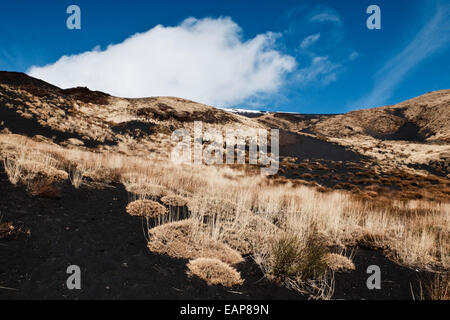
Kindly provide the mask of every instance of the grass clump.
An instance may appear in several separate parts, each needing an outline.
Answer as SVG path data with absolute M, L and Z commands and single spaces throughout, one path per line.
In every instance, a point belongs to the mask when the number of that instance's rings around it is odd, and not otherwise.
M 236 204 L 230 201 L 223 199 L 219 198 L 203 197 L 199 197 L 188 200 L 190 201 L 187 204 L 189 210 L 195 215 L 203 217 L 205 221 L 211 221 L 215 222 L 224 221 L 233 221 L 236 217 L 237 213 L 237 209 Z
M 433 280 L 425 287 L 428 294 L 431 300 L 441 300 L 450 301 L 450 273 L 436 273 Z
M 154 218 L 159 217 L 167 213 L 167 209 L 162 205 L 154 201 L 150 200 L 137 200 L 127 205 L 126 212 L 133 216 L 137 216 L 149 218 Z
M 187 205 L 188 201 L 189 200 L 184 197 L 175 195 L 169 195 L 161 198 L 161 202 L 166 205 L 172 207 L 182 207 L 186 205 Z
M 351 259 L 345 256 L 338 254 L 333 253 L 329 253 L 324 256 L 324 261 L 327 266 L 334 271 L 355 270 L 355 266 Z
M 199 258 L 190 261 L 187 265 L 188 270 L 187 273 L 190 276 L 196 276 L 205 281 L 210 285 L 221 285 L 226 287 L 230 287 L 238 285 L 242 285 L 244 281 L 243 281 L 239 272 L 232 267 L 225 263 L 217 259 L 211 258 Z
M 166 254 L 172 257 L 188 259 L 194 259 L 202 257 L 208 257 L 215 258 L 231 265 L 244 261 L 240 253 L 225 244 L 213 239 L 206 230 L 206 227 L 193 219 L 188 219 L 164 224 L 150 230 L 148 246 L 150 251 L 162 254 Z
M 167 194 L 167 189 L 162 186 L 154 184 L 146 184 L 136 183 L 126 184 L 125 182 L 125 184 L 127 191 L 133 194 L 138 196 L 140 198 L 145 198 L 143 199 L 149 198 L 155 200 Z
M 181 219 L 186 219 L 188 216 L 187 208 L 186 206 L 188 202 L 188 199 L 184 197 L 176 195 L 168 195 L 161 198 L 161 202 L 167 206 L 168 206 L 170 213 L 170 220 L 174 220 L 177 221 Z
M 277 280 L 293 279 L 297 282 L 301 282 L 317 278 L 326 272 L 327 268 L 324 258 L 327 252 L 326 246 L 314 236 L 308 236 L 303 243 L 296 235 L 284 234 L 274 243 L 271 251 L 272 259 L 272 263 L 271 272 Z
M 260 254 L 270 251 L 271 244 L 279 235 L 282 230 L 264 218 L 254 214 L 250 213 L 242 216 L 236 223 L 228 224 L 223 223 L 222 237 L 221 239 L 231 247 L 244 255 L 259 253 Z

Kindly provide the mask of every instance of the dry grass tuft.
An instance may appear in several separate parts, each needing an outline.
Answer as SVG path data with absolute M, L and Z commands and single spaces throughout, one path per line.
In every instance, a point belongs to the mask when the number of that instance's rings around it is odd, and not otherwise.
M 182 207 L 188 204 L 188 199 L 184 197 L 175 195 L 169 195 L 161 198 L 161 202 L 166 205 L 168 206 L 175 207 Z
M 317 278 L 322 274 L 326 272 L 326 265 L 324 261 L 324 258 L 327 253 L 327 248 L 320 240 L 311 235 L 304 242 L 295 235 L 283 234 L 273 245 L 271 254 L 272 258 L 271 272 L 276 279 L 281 280 L 288 278 L 292 279 L 299 283 L 309 280 Z
M 429 284 L 425 286 L 425 288 L 429 296 L 432 300 L 442 300 L 449 301 L 450 299 L 450 273 L 446 272 L 448 273 L 436 273 L 434 279 Z
M 55 159 L 46 156 L 41 160 L 33 160 L 22 155 L 22 157 L 6 157 L 4 160 L 4 167 L 11 183 L 16 184 L 20 183 L 27 185 L 33 182 L 38 181 L 48 184 L 57 183 L 64 181 L 68 179 L 68 174 L 63 170 L 58 169 L 53 165 L 57 164 Z
M 228 220 L 232 220 L 236 217 L 237 211 L 236 204 L 229 201 L 221 198 L 211 197 L 195 197 L 197 198 L 190 199 L 187 205 L 189 209 L 193 214 L 210 219 L 224 221 Z
M 49 199 L 55 199 L 60 198 L 61 194 L 61 189 L 57 186 L 54 184 L 50 184 L 45 182 L 35 181 L 37 182 L 30 183 L 27 187 L 28 191 L 31 195 Z
M 242 262 L 243 258 L 238 252 L 227 245 L 211 238 L 206 229 L 202 224 L 192 219 L 188 219 L 159 226 L 150 230 L 150 239 L 148 243 L 148 247 L 152 252 L 156 252 L 162 254 L 166 254 L 173 257 L 179 258 L 194 259 L 202 257 L 206 257 L 215 258 L 232 265 Z
M 137 216 L 149 218 L 154 218 L 162 216 L 167 213 L 167 209 L 163 206 L 155 201 L 149 200 L 138 200 L 133 202 L 132 202 L 127 206 L 126 210 L 129 214 L 133 216 Z
M 242 217 L 232 224 L 223 224 L 223 232 L 221 240 L 244 255 L 269 252 L 271 244 L 282 232 L 281 229 L 270 222 L 266 219 L 251 213 Z
M 336 271 L 355 270 L 355 266 L 351 259 L 345 256 L 338 254 L 333 253 L 329 253 L 324 256 L 324 261 L 328 267 L 334 271 Z
M 242 279 L 240 273 L 233 268 L 227 264 L 217 259 L 205 258 L 199 258 L 190 261 L 187 265 L 188 269 L 187 274 L 190 276 L 196 276 L 205 281 L 210 285 L 221 285 L 226 287 L 230 287 L 238 285 L 242 285 L 244 281 Z
M 141 198 L 147 198 L 156 199 L 166 195 L 168 191 L 163 187 L 158 185 L 150 184 L 145 184 L 133 183 L 135 184 L 126 185 L 126 188 L 128 192 L 138 195 Z
M 85 169 L 83 168 L 84 167 L 80 165 L 73 168 L 70 168 L 69 173 L 70 171 L 69 178 L 73 186 L 77 189 L 82 185 L 85 172 Z

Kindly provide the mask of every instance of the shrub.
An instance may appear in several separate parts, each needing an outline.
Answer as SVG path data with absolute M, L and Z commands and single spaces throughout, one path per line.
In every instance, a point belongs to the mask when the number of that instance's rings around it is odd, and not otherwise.
M 4 167 L 10 181 L 13 185 L 20 183 L 27 185 L 38 181 L 43 184 L 59 183 L 68 179 L 68 174 L 63 170 L 58 169 L 52 166 L 54 161 L 55 160 L 48 157 L 40 162 L 33 160 L 22 158 L 17 159 L 5 157 L 4 162 Z
M 334 271 L 349 270 L 355 270 L 355 266 L 351 259 L 345 256 L 338 254 L 333 253 L 329 253 L 324 256 L 324 261 L 328 267 Z
M 242 262 L 243 259 L 240 253 L 225 244 L 213 239 L 205 230 L 206 227 L 197 221 L 190 219 L 165 224 L 157 227 L 150 230 L 150 235 L 148 245 L 150 251 L 162 254 L 166 254 L 172 257 L 188 259 L 195 259 L 201 257 L 210 257 L 215 258 L 232 265 Z
M 227 264 L 217 259 L 207 258 L 199 258 L 190 261 L 187 265 L 188 269 L 187 274 L 190 276 L 196 276 L 205 281 L 210 285 L 221 285 L 227 287 L 231 287 L 237 285 L 242 285 L 244 281 L 242 279 L 240 273 L 233 268 Z
M 366 191 L 365 194 L 370 197 L 373 198 L 374 198 L 378 197 L 378 193 L 374 191 Z
M 167 209 L 162 205 L 154 201 L 150 200 L 138 200 L 133 202 L 132 202 L 127 206 L 126 210 L 130 215 L 135 216 L 139 216 L 149 218 L 155 218 L 163 215 L 167 213 Z
M 188 216 L 188 214 L 186 206 L 188 202 L 188 199 L 184 197 L 175 195 L 169 195 L 162 198 L 161 197 L 161 202 L 169 207 L 170 212 L 170 216 L 169 221 L 177 221 L 181 219 L 186 219 Z
M 273 275 L 277 278 L 281 278 L 295 276 L 299 273 L 301 266 L 301 260 L 302 258 L 300 252 L 301 248 L 300 243 L 297 237 L 293 236 L 282 236 L 274 245 L 272 249 L 273 259 Z
M 161 200 L 162 203 L 168 206 L 177 207 L 181 207 L 185 206 L 188 202 L 188 199 L 185 198 L 181 196 L 173 195 L 167 195 L 169 196 L 164 196 Z
M 191 213 L 200 217 L 204 217 L 208 221 L 212 220 L 215 221 L 230 221 L 234 220 L 237 214 L 237 209 L 236 204 L 230 201 L 218 198 L 202 197 L 195 197 L 197 198 L 190 199 L 187 206 Z
M 259 253 L 264 253 L 270 251 L 270 245 L 279 235 L 281 233 L 281 229 L 276 226 L 263 217 L 250 213 L 250 215 L 235 223 L 227 224 L 223 224 L 223 231 L 222 240 L 232 248 L 238 251 L 243 255 Z
M 151 184 L 131 183 L 133 184 L 126 184 L 126 188 L 128 192 L 133 193 L 142 197 L 148 197 L 153 199 L 158 198 L 167 194 L 167 190 L 162 186 Z
M 272 270 L 273 274 L 277 279 L 282 280 L 289 278 L 294 279 L 300 282 L 303 281 L 313 279 L 325 273 L 327 266 L 324 261 L 324 257 L 327 252 L 326 246 L 317 238 L 312 235 L 308 235 L 303 244 L 298 237 L 294 235 L 284 234 L 274 244 L 272 248 L 273 263 Z

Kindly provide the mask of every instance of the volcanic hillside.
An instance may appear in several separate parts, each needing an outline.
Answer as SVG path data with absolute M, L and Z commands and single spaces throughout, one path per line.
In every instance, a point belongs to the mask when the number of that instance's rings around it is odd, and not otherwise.
M 398 140 L 422 142 L 433 142 L 450 143 L 450 90 L 440 90 L 442 91 L 431 92 L 395 105 L 349 112 L 345 114 L 329 115 L 299 115 L 278 113 L 266 116 L 268 121 L 271 117 L 286 120 L 285 125 L 291 128 L 296 124 L 301 124 L 298 128 L 302 131 L 331 137 L 340 138 L 362 135 L 366 135 L 383 140 Z M 291 126 L 287 125 L 290 121 Z
M 96 147 L 102 150 L 114 150 L 129 154 L 149 155 L 149 150 L 167 155 L 170 145 L 169 137 L 175 129 L 183 127 L 190 129 L 194 121 L 202 121 L 205 127 L 215 127 L 222 128 L 225 124 L 229 127 L 261 127 L 261 125 L 248 118 L 188 100 L 172 97 L 158 97 L 135 99 L 129 99 L 114 97 L 104 93 L 83 88 L 60 89 L 43 81 L 33 78 L 21 73 L 0 72 L 0 130 L 7 128 L 10 132 L 25 135 L 30 137 L 37 136 L 41 139 L 47 138 L 58 144 L 83 146 L 92 148 Z
M 0 72 L 0 130 L 29 137 L 35 140 L 79 150 L 93 150 L 104 153 L 110 152 L 144 158 L 167 159 L 175 142 L 171 140 L 171 135 L 177 128 L 185 128 L 192 133 L 194 121 L 202 121 L 203 129 L 216 128 L 223 132 L 229 128 L 280 128 L 280 145 L 281 167 L 279 174 L 271 178 L 286 178 L 297 184 L 310 185 L 326 189 L 345 189 L 365 197 L 369 194 L 411 199 L 424 197 L 439 200 L 448 199 L 448 181 L 450 157 L 449 134 L 450 90 L 438 91 L 392 106 L 356 111 L 338 115 L 317 115 L 270 113 L 248 117 L 184 99 L 172 97 L 156 97 L 136 99 L 120 98 L 86 88 L 61 89 L 45 82 L 20 73 Z
M 250 118 L 180 98 L 168 97 L 126 99 L 83 88 L 62 89 L 20 73 L 0 72 L 0 249 L 0 298 L 187 298 L 242 298 L 286 299 L 290 298 L 353 299 L 421 297 L 419 275 L 438 271 L 435 283 L 447 284 L 450 265 L 450 200 L 448 124 L 449 91 L 437 92 L 394 106 L 335 115 L 267 114 Z M 169 156 L 176 143 L 170 139 L 175 129 L 183 128 L 192 133 L 195 120 L 203 121 L 203 129 L 242 129 L 255 128 L 280 129 L 280 167 L 277 175 L 262 176 L 257 165 L 231 165 L 181 164 L 170 161 Z M 86 285 L 81 291 L 68 292 L 66 267 L 80 264 Z M 376 264 L 383 270 L 382 290 L 366 290 L 367 267 Z M 448 299 L 448 287 L 438 294 L 431 292 L 426 295 Z
M 318 183 L 323 186 L 347 189 L 357 193 L 364 190 L 387 194 L 401 190 L 401 196 L 422 197 L 430 185 L 441 185 L 445 189 L 437 190 L 431 187 L 430 196 L 444 192 L 438 199 L 448 199 L 448 180 L 450 173 L 450 90 L 440 90 L 395 105 L 363 110 L 353 111 L 345 114 L 327 115 L 276 113 L 267 113 L 255 119 L 268 126 L 282 128 L 290 132 L 291 139 L 280 142 L 290 144 L 288 157 L 293 155 L 294 159 L 287 158 L 283 167 L 289 177 Z M 321 156 L 305 156 L 305 150 L 309 148 Z M 347 155 L 337 151 L 336 146 L 344 147 Z M 352 151 L 355 155 L 351 156 L 348 151 Z

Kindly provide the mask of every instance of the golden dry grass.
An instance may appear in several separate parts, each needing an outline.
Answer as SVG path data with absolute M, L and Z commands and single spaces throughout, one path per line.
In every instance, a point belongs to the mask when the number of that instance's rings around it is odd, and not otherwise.
M 154 201 L 150 200 L 137 200 L 128 204 L 126 210 L 129 214 L 133 216 L 137 216 L 149 218 L 156 218 L 164 215 L 168 212 L 166 208 L 160 204 Z
M 167 255 L 178 258 L 194 259 L 202 257 L 208 257 L 215 258 L 232 265 L 243 261 L 242 256 L 236 251 L 224 244 L 210 237 L 207 231 L 205 231 L 202 225 L 194 220 L 190 219 L 181 221 L 169 223 L 159 226 L 150 230 L 149 237 L 148 248 L 153 252 Z
M 164 192 L 150 192 L 152 197 L 160 197 L 164 194 L 178 195 L 188 198 L 192 217 L 188 220 L 165 224 L 150 230 L 149 250 L 178 257 L 193 259 L 201 257 L 216 258 L 227 263 L 234 264 L 243 260 L 240 254 L 251 254 L 269 276 L 270 268 L 265 268 L 273 259 L 271 246 L 287 233 L 296 235 L 301 243 L 305 244 L 312 231 L 329 246 L 344 246 L 362 243 L 378 248 L 382 248 L 398 263 L 411 267 L 449 270 L 450 264 L 450 203 L 419 200 L 398 201 L 385 198 L 381 201 L 365 200 L 346 192 L 336 191 L 324 193 L 312 187 L 296 185 L 286 180 L 282 184 L 259 175 L 251 174 L 225 167 L 186 165 L 176 165 L 166 160 L 130 156 L 109 151 L 96 153 L 74 148 L 66 148 L 43 141 L 38 141 L 11 134 L 0 134 L 0 153 L 4 159 L 19 159 L 32 160 L 41 163 L 32 168 L 52 168 L 68 173 L 75 165 L 83 170 L 83 176 L 97 183 L 122 182 L 129 191 L 144 195 L 140 198 L 145 200 L 146 188 L 155 186 Z M 15 170 L 18 165 L 6 169 L 11 181 L 20 182 L 28 171 L 23 169 Z
M 168 206 L 175 207 L 182 207 L 188 204 L 188 199 L 184 197 L 175 195 L 169 195 L 161 198 L 161 202 Z
M 324 262 L 326 263 L 328 267 L 334 271 L 351 270 L 355 270 L 355 266 L 351 259 L 345 256 L 339 254 L 333 253 L 328 253 L 324 258 Z
M 315 126 L 314 131 L 329 136 L 338 137 L 349 136 L 374 132 L 378 134 L 388 134 L 395 133 L 404 124 L 405 120 L 416 124 L 419 128 L 428 133 L 427 140 L 432 141 L 440 140 L 446 142 L 450 141 L 449 121 L 450 117 L 450 90 L 442 90 L 426 94 L 392 106 L 353 111 L 342 115 L 337 115 L 320 122 Z M 398 116 L 401 112 L 404 116 Z
M 242 285 L 244 281 L 242 279 L 240 273 L 233 268 L 227 264 L 217 259 L 205 258 L 199 258 L 190 261 L 187 265 L 188 270 L 187 273 L 190 276 L 196 276 L 205 281 L 210 285 L 221 285 L 227 287 Z
M 427 284 L 425 288 L 430 298 L 433 300 L 450 301 L 450 275 L 447 271 L 447 273 L 436 273 L 432 281 Z
M 31 139 L 10 133 L 6 127 L 0 135 L 0 156 L 12 184 L 24 184 L 31 193 L 42 196 L 55 196 L 56 185 L 69 179 L 75 188 L 92 185 L 100 186 L 112 183 L 122 183 L 130 194 L 130 201 L 161 201 L 170 207 L 186 202 L 191 214 L 189 220 L 174 222 L 163 218 L 162 224 L 150 230 L 148 246 L 151 251 L 189 259 L 212 258 L 234 265 L 242 260 L 242 254 L 251 255 L 269 277 L 280 276 L 278 270 L 291 274 L 284 278 L 285 284 L 299 290 L 305 283 L 316 289 L 322 297 L 327 297 L 326 284 L 320 285 L 323 274 L 312 282 L 308 278 L 315 277 L 308 266 L 313 265 L 321 269 L 325 246 L 344 246 L 360 244 L 382 249 L 396 262 L 411 267 L 450 270 L 450 224 L 449 183 L 443 188 L 435 188 L 424 172 L 408 167 L 413 164 L 448 163 L 450 151 L 448 143 L 428 144 L 400 141 L 383 141 L 368 136 L 367 130 L 385 134 L 394 133 L 407 119 L 425 131 L 429 142 L 449 141 L 449 91 L 434 92 L 398 105 L 337 115 L 292 121 L 281 115 L 267 114 L 256 120 L 229 113 L 187 100 L 171 97 L 160 97 L 144 99 L 123 99 L 109 96 L 92 100 L 82 95 L 62 95 L 56 90 L 29 89 L 0 84 L 0 107 L 14 112 L 26 122 L 32 121 L 54 132 L 69 134 L 57 145 L 50 137 L 36 136 Z M 309 127 L 313 133 L 303 134 L 336 143 L 377 160 L 377 168 L 370 176 L 364 171 L 339 187 L 353 190 L 356 195 L 338 190 L 330 191 L 304 180 L 266 179 L 245 166 L 217 167 L 198 165 L 176 165 L 167 160 L 175 142 L 169 138 L 174 129 L 183 127 L 192 134 L 194 120 L 203 120 L 204 129 L 264 128 L 269 127 L 283 128 L 296 132 Z M 359 189 L 354 185 L 372 181 L 381 172 L 390 172 L 393 176 L 386 180 L 386 184 L 401 184 L 408 199 L 400 201 L 381 196 L 383 189 L 375 185 Z M 285 168 L 300 169 L 296 157 L 287 157 L 282 161 Z M 328 167 L 310 162 L 302 166 L 323 172 Z M 134 208 L 133 202 L 128 209 L 134 214 L 148 216 L 148 210 Z M 101 143 L 93 149 L 85 148 L 88 142 Z M 140 130 L 128 130 L 131 123 L 139 124 Z M 430 194 L 441 202 L 426 201 Z M 313 175 L 305 174 L 302 178 L 313 179 Z M 422 174 L 423 179 L 408 179 Z M 397 116 L 398 112 L 403 113 L 404 118 Z

